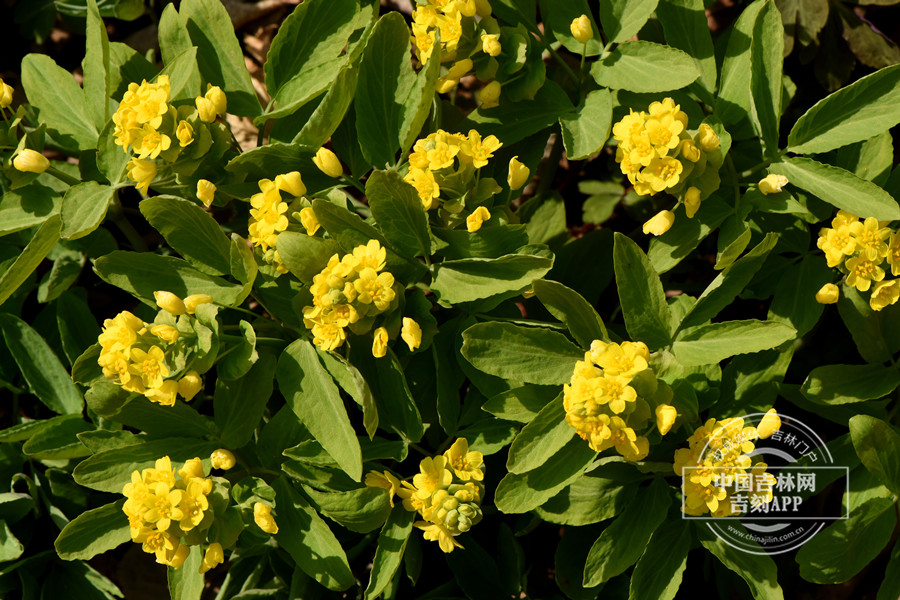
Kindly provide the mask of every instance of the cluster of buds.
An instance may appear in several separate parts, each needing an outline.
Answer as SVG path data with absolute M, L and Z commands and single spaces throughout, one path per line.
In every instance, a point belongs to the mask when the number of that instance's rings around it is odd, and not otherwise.
M 127 164 L 127 173 L 138 189 L 145 193 L 158 174 L 158 162 L 172 164 L 181 156 L 196 158 L 206 153 L 212 142 L 210 132 L 204 128 L 226 112 L 227 102 L 225 94 L 219 87 L 208 84 L 206 94 L 197 98 L 194 106 L 187 105 L 176 108 L 169 103 L 171 90 L 168 76 L 160 75 L 155 83 L 143 82 L 130 84 L 113 116 L 115 142 L 126 152 L 132 151 L 135 155 Z
M 687 515 L 698 516 L 708 513 L 715 517 L 733 516 L 741 512 L 736 503 L 730 500 L 737 492 L 735 486 L 739 476 L 751 475 L 757 479 L 763 478 L 771 485 L 761 486 L 764 490 L 749 490 L 750 501 L 755 504 L 771 502 L 773 496 L 772 489 L 775 479 L 770 473 L 766 473 L 767 464 L 760 461 L 753 462 L 751 455 L 755 448 L 754 440 L 767 438 L 781 428 L 781 420 L 774 409 L 770 409 L 757 426 L 746 425 L 743 418 L 735 418 L 718 421 L 710 419 L 688 439 L 689 447 L 677 450 L 674 456 L 674 471 L 683 479 L 684 511 Z
M 679 204 L 683 202 L 687 216 L 692 219 L 703 200 L 719 187 L 718 171 L 724 159 L 719 148 L 719 139 L 712 127 L 704 123 L 695 131 L 688 130 L 688 117 L 670 97 L 663 100 L 651 103 L 647 112 L 632 111 L 613 126 L 613 135 L 618 143 L 616 160 L 638 194 L 644 196 L 665 192 L 677 197 Z M 669 229 L 674 221 L 674 214 L 669 210 L 663 210 L 643 226 L 644 234 L 660 235 Z
M 467 439 L 459 438 L 444 454 L 423 459 L 420 463 L 420 472 L 412 478 L 412 482 L 402 481 L 388 471 L 367 473 L 365 480 L 366 485 L 386 488 L 390 491 L 391 506 L 395 494 L 401 498 L 405 509 L 412 512 L 417 511 L 423 520 L 416 522 L 415 526 L 423 530 L 423 536 L 426 540 L 437 541 L 444 552 L 448 553 L 463 546 L 456 540 L 457 536 L 468 531 L 482 519 L 481 503 L 484 493 L 483 479 L 484 475 L 483 454 L 476 451 L 469 451 Z
M 341 346 L 347 337 L 346 328 L 358 335 L 364 334 L 371 330 L 377 316 L 397 305 L 394 275 L 385 270 L 386 251 L 377 240 L 370 240 L 368 244 L 359 246 L 342 257 L 336 254 L 331 257 L 326 267 L 314 277 L 310 290 L 313 297 L 313 305 L 303 307 L 304 325 L 312 331 L 315 344 L 324 350 L 333 350 Z
M 224 561 L 223 546 L 217 542 L 209 543 L 206 535 L 215 518 L 207 497 L 213 490 L 213 481 L 205 476 L 201 460 L 196 458 L 187 461 L 176 473 L 168 455 L 155 461 L 155 467 L 132 472 L 131 483 L 124 485 L 123 492 L 127 499 L 123 506 L 123 511 L 128 517 L 132 541 L 142 544 L 143 551 L 155 555 L 157 562 L 176 569 L 181 567 L 190 552 L 190 546 L 205 544 L 206 548 L 199 572 L 203 573 Z
M 598 452 L 614 447 L 627 461 L 643 460 L 649 452 L 649 439 L 644 435 L 638 435 L 638 431 L 650 429 L 655 425 L 660 434 L 665 435 L 673 426 L 677 417 L 677 410 L 667 403 L 673 396 L 671 388 L 664 382 L 658 380 L 648 365 L 649 351 L 643 342 L 606 343 L 596 339 L 582 361 L 577 361 L 569 384 L 564 386 L 564 405 L 567 421 L 581 438 L 589 442 L 590 447 Z M 650 418 L 655 413 L 655 424 Z
M 299 171 L 293 171 L 288 173 L 277 175 L 274 180 L 263 179 L 258 182 L 260 192 L 250 198 L 251 207 L 248 227 L 249 241 L 262 250 L 264 260 L 275 267 L 279 273 L 287 273 L 288 269 L 284 265 L 276 249 L 277 238 L 280 233 L 288 229 L 290 223 L 288 214 L 300 221 L 309 235 L 313 235 L 319 228 L 313 209 L 308 205 L 297 212 L 291 210 L 291 206 L 299 209 L 307 190 Z M 292 198 L 291 205 L 284 201 L 283 192 Z
M 192 316 L 198 305 L 212 303 L 212 298 L 204 294 L 189 296 L 183 300 L 169 292 L 155 292 L 158 306 L 162 309 L 154 323 L 146 323 L 128 311 L 121 312 L 112 319 L 105 320 L 102 331 L 98 338 L 101 350 L 98 362 L 105 377 L 130 392 L 140 393 L 153 402 L 168 406 L 174 405 L 178 396 L 190 401 L 202 388 L 202 380 L 199 373 L 190 366 L 196 354 L 196 333 Z M 174 317 L 185 315 L 176 322 Z
M 857 217 L 845 211 L 839 211 L 831 223 L 833 227 L 820 230 L 817 246 L 825 254 L 828 266 L 838 269 L 844 276 L 844 283 L 862 292 L 871 291 L 869 302 L 872 309 L 878 311 L 897 302 L 900 297 L 900 279 L 896 278 L 900 273 L 900 231 L 894 231 L 872 216 L 862 221 Z M 838 302 L 839 288 L 833 284 L 827 284 L 815 295 L 818 302 L 825 304 Z M 895 279 L 886 279 L 887 266 Z

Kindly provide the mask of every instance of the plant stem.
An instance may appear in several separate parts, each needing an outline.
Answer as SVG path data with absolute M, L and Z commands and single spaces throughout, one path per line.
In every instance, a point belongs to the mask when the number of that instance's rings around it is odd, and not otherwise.
M 59 170 L 51 166 L 47 168 L 46 173 L 47 173 L 55 177 L 61 181 L 69 185 L 78 185 L 82 181 Z
M 141 252 L 148 252 L 148 247 L 143 239 L 124 214 L 123 208 L 118 197 L 118 192 L 114 196 L 109 209 L 110 218 L 126 238 L 134 250 Z

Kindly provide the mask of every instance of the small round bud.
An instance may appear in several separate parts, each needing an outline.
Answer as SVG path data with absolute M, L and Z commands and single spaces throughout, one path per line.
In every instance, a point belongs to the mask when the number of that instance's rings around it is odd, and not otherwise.
M 487 208 L 483 206 L 479 206 L 474 210 L 472 214 L 467 217 L 466 222 L 468 232 L 472 233 L 478 231 L 482 227 L 483 223 L 491 218 L 491 215 Z
M 501 53 L 502 49 L 499 39 L 499 34 L 482 34 L 481 39 L 483 52 L 492 57 L 496 57 Z
M 204 304 L 208 304 L 213 302 L 212 297 L 206 294 L 193 294 L 185 298 L 184 301 L 185 308 L 187 313 L 192 314 L 195 312 L 197 307 Z
M 666 435 L 671 429 L 674 424 L 677 417 L 677 409 L 671 405 L 665 404 L 661 404 L 656 407 L 655 412 L 657 427 L 661 435 Z
M 569 27 L 572 34 L 579 43 L 585 44 L 593 38 L 593 29 L 590 20 L 587 15 L 583 14 L 582 15 L 573 20 Z
M 204 97 L 213 103 L 214 111 L 220 116 L 224 116 L 227 109 L 227 99 L 225 94 L 220 87 L 207 84 L 207 91 Z
M 412 351 L 420 347 L 422 339 L 422 332 L 421 328 L 417 322 L 411 318 L 407 317 L 403 317 L 402 322 L 401 337 L 408 346 L 411 351 Z
M 192 370 L 182 377 L 178 382 L 178 392 L 186 401 L 190 401 L 201 389 L 203 384 L 202 379 L 196 371 Z
M 705 123 L 702 123 L 699 128 L 696 140 L 702 149 L 707 152 L 711 152 L 715 150 L 719 147 L 720 141 L 718 136 L 715 132 L 712 127 Z
M 154 291 L 154 297 L 159 308 L 175 316 L 183 315 L 186 311 L 185 303 L 173 293 L 166 291 Z
M 195 104 L 201 121 L 207 123 L 211 123 L 215 121 L 217 116 L 215 105 L 212 101 L 202 96 L 195 99 Z
M 217 187 L 211 182 L 202 178 L 197 184 L 197 197 L 207 208 L 212 204 Z
M 758 182 L 758 189 L 765 195 L 769 195 L 781 192 L 784 186 L 788 184 L 788 179 L 784 175 L 770 174 Z
M 224 448 L 220 448 L 212 452 L 210 459 L 211 459 L 211 464 L 213 468 L 223 470 L 229 470 L 235 466 L 236 462 L 234 454 L 230 451 Z
M 644 234 L 651 234 L 655 236 L 662 235 L 670 229 L 675 219 L 675 214 L 668 210 L 662 210 L 644 224 L 642 229 Z
M 12 103 L 14 90 L 11 86 L 7 84 L 0 77 L 0 108 L 8 108 Z
M 256 502 L 253 508 L 254 516 L 254 520 L 258 527 L 267 533 L 274 534 L 278 533 L 278 527 L 273 516 L 271 514 L 271 507 L 260 502 Z
M 492 108 L 498 106 L 501 90 L 501 84 L 495 80 L 490 82 L 480 91 L 479 96 L 481 103 L 481 108 L 486 109 Z
M 224 562 L 224 553 L 223 548 L 220 543 L 217 542 L 210 544 L 205 553 L 199 568 L 199 573 L 202 574 L 208 571 L 218 565 Z
M 181 120 L 176 129 L 176 137 L 179 141 L 180 147 L 187 147 L 193 140 L 193 128 L 190 123 L 185 120 Z
M 690 187 L 685 194 L 684 201 L 686 214 L 689 218 L 693 218 L 700 206 L 701 202 L 701 192 L 699 188 L 695 187 Z
M 340 177 L 343 173 L 343 167 L 335 153 L 326 148 L 322 147 L 317 152 L 313 159 L 314 164 L 325 174 L 333 178 Z
M 375 330 L 373 340 L 372 353 L 375 358 L 380 358 L 386 355 L 389 339 L 387 331 L 384 327 L 380 327 Z
M 760 423 L 757 427 L 757 433 L 761 439 L 766 439 L 772 435 L 776 431 L 780 429 L 781 425 L 781 419 L 774 408 L 768 411 L 763 417 Z
M 524 186 L 530 177 L 530 169 L 518 160 L 518 156 L 514 156 L 509 162 L 507 182 L 510 190 L 516 190 Z
M 821 304 L 834 304 L 839 300 L 840 292 L 838 286 L 832 283 L 827 283 L 821 287 L 815 296 L 816 301 Z
M 23 149 L 13 160 L 13 165 L 19 172 L 42 173 L 50 166 L 49 160 L 39 152 L 29 149 Z

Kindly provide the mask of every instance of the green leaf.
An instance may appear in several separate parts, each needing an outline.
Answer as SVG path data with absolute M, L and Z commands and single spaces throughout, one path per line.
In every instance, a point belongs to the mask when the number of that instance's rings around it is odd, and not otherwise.
M 507 390 L 491 397 L 482 405 L 482 409 L 501 419 L 523 423 L 529 423 L 558 393 L 558 386 L 549 386 L 528 385 Z
M 171 600 L 200 600 L 205 584 L 205 576 L 198 571 L 202 562 L 202 550 L 201 546 L 189 547 L 189 555 L 179 569 L 167 568 L 167 577 L 169 592 Z
M 242 116 L 256 116 L 262 111 L 248 71 L 246 67 L 243 54 L 230 17 L 223 4 L 217 0 L 185 0 L 180 5 L 181 15 L 186 21 L 192 42 L 197 48 L 197 61 L 203 78 L 214 85 L 219 85 L 226 94 L 228 102 L 228 112 Z
M 169 291 L 182 298 L 194 294 L 209 294 L 216 303 L 229 306 L 235 304 L 242 293 L 242 286 L 229 283 L 220 278 L 207 275 L 190 266 L 186 261 L 172 257 L 165 257 L 150 253 L 115 251 L 94 261 L 94 270 L 103 280 L 140 298 L 151 305 L 155 305 L 154 291 Z
M 462 333 L 463 342 L 461 353 L 466 360 L 479 370 L 495 376 L 520 382 L 550 385 L 559 385 L 571 379 L 576 361 L 583 359 L 584 351 L 574 345 L 562 335 L 545 329 L 522 327 L 510 323 L 486 322 L 473 325 Z
M 363 421 L 364 427 L 371 440 L 378 427 L 379 417 L 373 394 L 366 380 L 357 368 L 339 355 L 317 349 L 317 353 L 324 366 L 342 389 L 350 395 L 363 410 Z
M 72 414 L 63 419 L 54 422 L 33 435 L 22 447 L 22 451 L 31 458 L 37 460 L 60 460 L 83 457 L 91 454 L 90 450 L 81 443 L 77 435 L 93 429 L 91 425 L 83 420 L 80 415 Z
M 385 591 L 399 569 L 413 526 L 416 514 L 407 511 L 398 505 L 392 511 L 379 536 L 376 549 L 369 581 L 365 591 L 365 600 L 371 600 L 377 598 Z
M 566 525 L 581 526 L 600 522 L 613 517 L 621 512 L 631 504 L 638 489 L 633 483 L 642 477 L 635 469 L 622 463 L 610 462 L 580 477 L 539 508 L 537 512 L 545 521 Z M 586 557 L 588 548 L 584 548 Z
M 518 474 L 525 473 L 540 466 L 561 449 L 574 437 L 575 431 L 564 418 L 566 414 L 560 393 L 556 398 L 545 406 L 517 435 L 510 446 L 507 462 L 507 468 L 509 472 Z
M 64 239 L 77 239 L 85 236 L 97 229 L 104 219 L 110 204 L 116 195 L 116 188 L 92 181 L 88 181 L 69 188 L 64 197 L 61 210 L 61 223 L 60 237 Z
M 662 27 L 668 44 L 689 54 L 700 72 L 700 76 L 690 89 L 702 91 L 699 94 L 705 103 L 711 104 L 717 81 L 717 70 L 713 44 L 708 22 L 705 13 L 703 0 L 661 0 L 656 9 L 659 23 Z
M 647 255 L 653 268 L 659 273 L 664 273 L 670 270 L 686 257 L 691 255 L 700 243 L 704 239 L 728 217 L 733 213 L 733 208 L 718 195 L 714 194 L 705 200 L 697 216 L 693 219 L 677 218 L 670 230 L 661 236 L 651 240 Z
M 256 348 L 256 332 L 248 322 L 241 320 L 238 324 L 241 333 L 242 341 L 236 343 L 235 349 L 230 349 L 221 361 L 217 363 L 217 374 L 220 379 L 229 380 L 235 380 L 244 376 L 257 361 L 259 355 Z
M 356 345 L 351 348 L 351 357 L 353 365 L 357 367 L 362 374 L 364 381 L 368 382 L 375 397 L 378 409 L 377 413 L 385 423 L 381 426 L 391 425 L 405 438 L 413 442 L 419 441 L 425 433 L 421 415 L 412 395 L 402 367 L 392 349 L 388 348 L 386 356 L 376 360 L 371 353 L 371 348 L 367 348 L 362 345 Z M 364 415 L 364 425 L 371 427 L 376 416 Z
M 553 266 L 553 260 L 547 257 L 522 254 L 509 254 L 496 259 L 476 258 L 447 261 L 435 265 L 436 272 L 431 288 L 443 303 L 456 304 L 489 298 L 503 294 L 524 290 L 535 280 L 547 274 Z
M 576 54 L 588 56 L 597 56 L 603 48 L 597 25 L 594 21 L 587 0 L 576 0 L 560 3 L 553 0 L 540 0 L 540 12 L 545 31 L 549 30 L 556 39 L 569 51 Z M 571 22 L 583 14 L 588 16 L 591 23 L 593 37 L 585 44 L 576 40 L 570 29 Z
M 13 263 L 0 277 L 0 305 L 4 304 L 9 298 L 35 271 L 38 266 L 50 252 L 59 240 L 60 219 L 58 215 L 53 215 L 43 223 L 23 250 Z
M 705 524 L 698 524 L 696 531 L 703 546 L 719 560 L 722 564 L 745 580 L 749 586 L 751 594 L 755 600 L 784 600 L 783 592 L 777 580 L 777 572 L 775 562 L 761 549 L 756 553 L 752 553 L 732 547 L 712 532 Z M 741 531 L 747 532 L 739 522 L 732 522 L 732 526 Z
M 640 558 L 653 532 L 661 525 L 672 502 L 671 489 L 662 479 L 656 479 L 646 488 L 638 490 L 635 501 L 604 530 L 589 551 L 585 567 L 583 585 L 589 587 L 602 583 L 623 572 Z
M 750 84 L 751 74 L 751 41 L 759 13 L 766 4 L 764 0 L 758 0 L 747 7 L 741 14 L 735 23 L 729 38 L 721 71 L 721 76 L 716 106 L 716 113 L 730 133 L 739 139 L 745 139 L 752 136 L 752 129 L 749 123 L 751 112 L 751 88 Z
M 244 376 L 234 381 L 227 381 L 221 378 L 217 380 L 214 397 L 214 412 L 216 424 L 220 431 L 220 438 L 223 445 L 230 448 L 240 448 L 250 441 L 256 428 L 260 424 L 268 402 L 273 390 L 276 362 L 275 357 L 263 351 L 256 362 Z
M 421 132 L 434 103 L 439 101 L 435 89 L 441 71 L 440 48 L 435 47 L 432 54 L 432 58 L 418 74 L 405 100 L 401 100 L 401 105 L 404 109 L 400 126 L 399 137 L 401 153 L 405 153 L 411 148 Z
M 289 553 L 297 565 L 308 575 L 330 590 L 345 590 L 356 583 L 340 543 L 325 523 L 297 492 L 291 486 L 285 477 L 279 477 L 272 484 L 276 493 L 276 518 L 279 524 L 279 532 L 275 535 L 279 545 Z
M 747 286 L 765 262 L 769 254 L 777 243 L 780 236 L 776 233 L 768 233 L 760 243 L 743 257 L 734 262 L 717 276 L 683 317 L 679 326 L 680 329 L 702 324 L 714 317 L 732 302 Z
M 171 247 L 188 260 L 198 269 L 212 275 L 223 275 L 231 272 L 230 245 L 229 239 L 223 234 L 221 226 L 204 210 L 195 203 L 173 196 L 159 196 L 143 200 L 139 205 L 141 212 L 148 221 L 166 240 Z
M 681 519 L 672 519 L 664 522 L 653 534 L 648 543 L 646 550 L 637 563 L 631 579 L 629 600 L 672 600 L 680 587 L 688 553 L 691 547 L 692 535 L 689 521 Z
M 305 233 L 286 231 L 278 235 L 277 242 L 277 249 L 282 260 L 287 268 L 301 281 L 311 283 L 315 275 L 323 270 L 332 256 L 341 252 L 340 246 L 333 240 L 310 236 Z
M 122 509 L 124 498 L 95 509 L 84 512 L 67 524 L 56 539 L 54 545 L 59 556 L 64 560 L 88 560 L 97 555 L 117 547 L 131 539 L 128 520 Z
M 76 483 L 95 490 L 120 494 L 124 485 L 129 482 L 133 471 L 153 467 L 157 459 L 168 455 L 174 465 L 199 456 L 203 459 L 205 472 L 209 470 L 209 455 L 216 449 L 220 447 L 218 443 L 186 437 L 171 437 L 104 451 L 93 455 L 77 465 L 73 473 Z
M 879 70 L 843 88 L 819 101 L 797 120 L 788 137 L 788 150 L 797 153 L 811 154 L 824 152 L 870 138 L 895 126 L 900 122 L 900 115 L 891 109 L 900 102 L 900 65 L 894 65 Z
M 755 22 L 751 44 L 751 66 L 750 81 L 751 93 L 750 97 L 752 122 L 757 133 L 763 140 L 767 156 L 773 156 L 779 152 L 779 124 L 782 111 L 782 75 L 784 40 L 784 30 L 780 13 L 772 0 L 766 0 Z
M 636 92 L 656 93 L 678 89 L 688 86 L 699 77 L 700 73 L 691 57 L 682 51 L 671 47 L 644 41 L 630 41 L 622 44 L 604 58 L 593 64 L 591 74 L 600 86 Z
M 796 330 L 782 323 L 770 321 L 743 320 L 745 321 L 727 321 L 683 329 L 673 345 L 673 351 L 677 360 L 684 366 L 694 366 L 715 364 L 733 355 L 751 353 L 776 347 L 783 343 L 796 337 Z
M 29 103 L 40 111 L 39 119 L 51 130 L 54 138 L 67 151 L 75 153 L 96 147 L 99 131 L 95 126 L 86 109 L 84 92 L 68 71 L 60 67 L 48 56 L 41 54 L 29 54 L 22 60 L 21 71 L 22 81 Z
M 170 62 L 166 66 L 159 74 L 168 76 L 170 80 L 170 95 L 172 100 L 186 101 L 200 95 L 201 89 L 201 78 L 199 70 L 197 57 L 198 51 L 197 47 L 191 46 L 180 53 Z
M 838 208 L 863 217 L 874 217 L 880 220 L 890 221 L 900 219 L 900 205 L 886 192 L 875 184 L 860 178 L 846 170 L 824 164 L 808 158 L 795 157 L 784 159 L 780 162 L 771 164 L 769 172 L 786 176 L 790 183 L 814 195 Z
M 24 547 L 20 541 L 13 535 L 5 521 L 0 521 L 0 562 L 14 561 L 24 553 Z
M 668 309 L 662 284 L 650 261 L 633 240 L 622 234 L 616 233 L 613 254 L 614 267 L 619 297 L 627 330 L 632 339 L 645 342 L 652 352 L 670 343 L 671 317 Z
M 895 503 L 893 498 L 874 498 L 858 506 L 854 506 L 847 520 L 839 520 L 817 533 L 815 537 L 802 546 L 797 554 L 796 559 L 800 567 L 800 575 L 808 581 L 820 584 L 842 583 L 855 575 L 879 555 L 890 539 L 897 522 Z
M 599 7 L 599 14 L 602 28 L 608 43 L 620 44 L 629 40 L 637 34 L 657 8 L 658 0 L 612 0 L 608 2 L 600 2 Z
M 580 294 L 561 284 L 550 280 L 541 279 L 534 282 L 533 287 L 535 294 L 548 311 L 566 325 L 572 335 L 582 347 L 589 348 L 593 340 L 610 340 L 606 328 L 596 311 Z
M 597 455 L 585 441 L 579 438 L 574 438 L 541 466 L 522 474 L 507 473 L 496 488 L 494 503 L 501 512 L 509 514 L 526 513 L 542 505 L 581 476 Z
M 102 20 L 95 0 L 88 0 L 87 5 L 86 34 L 86 48 L 82 66 L 86 112 L 92 117 L 94 125 L 99 129 L 103 128 L 110 116 L 110 98 L 113 92 L 107 66 L 110 62 L 110 46 L 106 28 Z
M 297 416 L 315 438 L 347 474 L 357 482 L 362 478 L 362 458 L 359 444 L 336 385 L 319 360 L 314 347 L 307 340 L 297 340 L 285 349 L 278 361 L 277 376 L 279 386 Z
M 575 113 L 563 115 L 559 118 L 566 154 L 569 160 L 581 160 L 586 159 L 600 151 L 608 139 L 612 122 L 612 99 L 608 89 L 592 90 L 586 97 Z
M 783 279 L 776 289 L 770 308 L 769 319 L 783 322 L 797 329 L 798 337 L 806 334 L 815 326 L 823 312 L 824 306 L 815 301 L 815 294 L 824 284 L 833 281 L 833 272 L 819 256 L 809 255 L 803 258 L 798 266 L 793 269 L 791 277 Z
M 885 367 L 879 364 L 855 365 L 838 364 L 818 367 L 812 370 L 801 387 L 801 391 L 805 397 L 814 402 L 833 405 L 859 402 L 883 398 L 888 395 L 900 385 L 900 374 L 895 367 Z
M 562 115 L 572 113 L 574 109 L 566 93 L 554 82 L 547 80 L 532 99 L 506 104 L 490 109 L 477 109 L 468 115 L 467 119 L 460 124 L 459 130 L 463 131 L 474 128 L 484 137 L 494 134 L 504 144 L 509 146 L 543 130 L 555 124 Z
M 404 181 L 398 172 L 375 170 L 366 181 L 366 195 L 369 201 L 369 206 L 378 226 L 392 246 L 407 257 L 431 255 L 431 238 L 427 214 L 414 188 Z
M 900 544 L 895 543 L 890 560 L 885 571 L 885 576 L 879 588 L 876 600 L 892 600 L 896 597 L 900 597 Z
M 876 476 L 889 489 L 895 494 L 900 494 L 900 435 L 885 421 L 866 415 L 856 415 L 850 419 L 849 425 L 851 437 L 857 454 L 867 469 Z
M 13 315 L 0 313 L 0 327 L 8 349 L 33 393 L 50 409 L 59 414 L 81 414 L 83 407 L 83 398 L 53 351 L 39 334 L 26 323 Z
M 61 204 L 61 195 L 53 189 L 36 182 L 25 187 L 4 191 L 3 200 L 0 204 L 0 236 L 32 227 L 43 223 L 53 216 L 59 213 Z
M 391 510 L 387 490 L 377 487 L 365 487 L 343 492 L 319 492 L 312 488 L 304 487 L 305 491 L 319 512 L 331 519 L 343 527 L 358 533 L 368 533 L 382 526 L 385 522 Z
M 354 98 L 357 87 L 359 71 L 355 66 L 348 65 L 342 69 L 313 113 L 293 139 L 293 143 L 316 148 L 321 147 L 335 132 L 345 116 Z

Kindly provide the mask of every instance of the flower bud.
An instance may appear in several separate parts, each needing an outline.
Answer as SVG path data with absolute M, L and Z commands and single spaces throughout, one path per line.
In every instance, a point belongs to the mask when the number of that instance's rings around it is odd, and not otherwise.
M 29 149 L 23 149 L 13 160 L 13 165 L 19 172 L 42 173 L 50 166 L 49 160 L 39 152 Z
M 821 287 L 815 296 L 816 301 L 821 304 L 833 304 L 838 301 L 840 293 L 838 286 L 832 283 L 827 283 Z
M 480 91 L 479 96 L 481 103 L 481 108 L 486 109 L 492 108 L 498 106 L 501 90 L 501 84 L 495 80 L 490 82 Z
M 193 140 L 193 128 L 190 123 L 185 120 L 181 120 L 176 129 L 176 137 L 179 141 L 180 147 L 187 147 Z
M 171 344 L 178 340 L 180 334 L 176 328 L 165 324 L 159 324 L 151 327 L 150 332 L 168 344 Z
M 674 424 L 677 417 L 677 409 L 671 405 L 665 404 L 660 404 L 655 408 L 656 424 L 661 435 L 666 435 L 671 429 Z
M 478 231 L 482 226 L 483 222 L 490 219 L 491 215 L 487 208 L 483 206 L 479 206 L 466 219 L 467 229 L 470 233 Z
M 14 90 L 11 85 L 6 84 L 0 77 L 0 108 L 8 108 L 12 103 Z
M 518 156 L 514 156 L 509 162 L 507 182 L 510 190 L 516 190 L 522 187 L 530 179 L 530 169 L 518 160 Z
M 317 152 L 313 160 L 314 164 L 325 174 L 333 178 L 340 177 L 343 173 L 343 167 L 335 153 L 326 148 L 322 147 Z
M 182 377 L 178 382 L 178 392 L 186 401 L 190 401 L 201 389 L 203 384 L 202 379 L 196 371 L 192 370 Z
M 152 402 L 165 406 L 174 406 L 177 400 L 178 384 L 172 380 L 166 380 L 158 387 L 144 390 L 144 395 Z
M 717 149 L 719 146 L 720 141 L 718 136 L 715 132 L 712 127 L 705 123 L 700 125 L 697 137 L 697 141 L 702 149 L 707 152 L 711 152 Z
M 700 160 L 701 154 L 699 149 L 692 140 L 686 139 L 681 142 L 680 147 L 681 155 L 688 160 L 695 163 Z
M 455 6 L 462 16 L 469 17 L 473 17 L 476 13 L 477 9 L 477 5 L 475 0 L 455 0 Z
M 224 116 L 227 109 L 227 97 L 220 87 L 207 84 L 207 91 L 204 97 L 213 103 L 214 111 L 220 116 Z
M 774 408 L 768 411 L 763 417 L 760 423 L 757 427 L 757 433 L 761 439 L 765 439 L 771 436 L 776 431 L 780 429 L 781 425 L 781 420 Z
M 386 355 L 387 346 L 389 339 L 387 330 L 383 327 L 379 327 L 374 332 L 372 351 L 373 356 L 376 358 L 380 358 Z
M 154 291 L 154 297 L 159 308 L 175 316 L 183 315 L 186 311 L 185 303 L 173 293 L 166 291 Z
M 205 304 L 212 303 L 213 301 L 212 297 L 206 294 L 194 294 L 184 298 L 184 303 L 187 314 L 194 314 L 198 306 Z
M 483 52 L 492 57 L 496 57 L 501 53 L 502 49 L 499 39 L 499 34 L 482 34 L 481 39 Z
M 591 22 L 587 15 L 583 14 L 582 15 L 573 20 L 569 27 L 572 34 L 579 43 L 585 44 L 593 38 L 593 30 Z
M 675 214 L 668 210 L 663 210 L 643 224 L 642 230 L 645 235 L 650 234 L 657 236 L 661 235 L 668 231 L 674 222 Z
M 440 77 L 437 81 L 435 87 L 435 91 L 439 94 L 443 94 L 449 92 L 457 86 L 459 82 L 455 79 L 449 79 L 445 77 Z
M 278 531 L 278 527 L 273 516 L 271 514 L 271 507 L 260 502 L 256 502 L 253 508 L 254 516 L 254 520 L 258 527 L 265 532 L 272 534 L 276 534 Z
M 221 470 L 229 470 L 235 466 L 236 462 L 234 454 L 230 451 L 224 448 L 220 448 L 214 451 L 213 451 L 210 458 L 212 467 Z
M 167 566 L 176 569 L 181 567 L 190 553 L 190 546 L 183 544 L 179 544 L 177 548 L 170 558 L 166 562 Z
M 297 171 L 287 173 L 275 176 L 274 185 L 279 191 L 283 191 L 295 197 L 300 197 L 306 194 L 307 189 L 302 180 L 301 174 Z
M 211 182 L 204 179 L 198 180 L 197 189 L 197 197 L 207 208 L 212 204 L 217 187 Z
M 770 174 L 763 179 L 759 181 L 758 186 L 759 190 L 765 195 L 769 195 L 781 192 L 784 186 L 788 183 L 788 179 L 784 175 Z
M 136 183 L 135 188 L 145 194 L 148 192 L 149 185 L 157 175 L 157 168 L 154 162 L 150 160 L 143 160 L 136 158 L 132 158 L 127 165 L 127 172 L 129 179 Z
M 199 568 L 199 573 L 202 574 L 208 571 L 224 561 L 224 555 L 223 548 L 219 542 L 210 544 L 205 553 Z
M 320 226 L 314 211 L 313 207 L 305 207 L 299 212 L 301 224 L 304 226 L 308 235 L 312 236 L 319 230 Z
M 414 320 L 408 317 L 403 317 L 402 322 L 401 337 L 408 346 L 411 352 L 420 347 L 422 339 L 422 330 L 418 323 Z
M 473 61 L 467 58 L 457 61 L 449 70 L 449 71 L 445 77 L 451 79 L 457 80 L 469 73 L 473 68 Z
M 688 218 L 693 218 L 699 208 L 701 201 L 701 191 L 696 187 L 690 187 L 685 194 L 684 201 L 686 214 Z
M 213 123 L 216 119 L 216 113 L 215 104 L 207 98 L 200 96 L 195 99 L 195 104 L 201 121 L 207 123 Z

